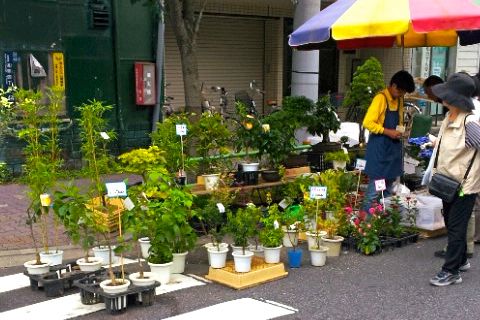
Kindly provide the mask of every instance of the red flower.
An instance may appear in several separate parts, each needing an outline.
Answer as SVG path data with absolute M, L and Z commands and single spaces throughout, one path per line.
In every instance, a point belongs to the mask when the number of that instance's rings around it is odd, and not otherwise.
M 345 206 L 345 211 L 347 214 L 351 214 L 353 210 L 350 206 L 346 207 Z
M 360 220 L 357 218 L 354 219 L 354 223 L 357 227 L 360 223 Z

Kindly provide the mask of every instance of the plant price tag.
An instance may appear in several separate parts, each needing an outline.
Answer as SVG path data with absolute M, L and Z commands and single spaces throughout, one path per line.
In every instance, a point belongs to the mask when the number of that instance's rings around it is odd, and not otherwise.
M 186 124 L 176 124 L 176 134 L 181 136 L 185 136 L 187 133 L 187 128 Z
M 127 190 L 125 182 L 117 182 L 113 183 L 107 183 L 105 184 L 107 189 L 107 196 L 110 197 L 123 197 L 127 196 Z
M 124 207 L 129 211 L 131 211 L 135 206 L 131 199 L 128 197 L 124 199 L 122 199 Z
M 105 140 L 109 140 L 110 139 L 109 135 L 105 132 L 100 132 L 101 137 Z
M 359 158 L 356 160 L 355 169 L 359 170 L 364 171 L 364 170 L 366 166 L 366 160 L 364 159 Z
M 375 190 L 378 192 L 386 190 L 386 183 L 384 179 L 378 179 L 380 180 L 375 180 Z
M 288 200 L 286 199 L 284 199 L 278 203 L 278 206 L 282 208 L 282 209 L 286 209 L 290 204 Z
M 222 203 L 218 203 L 216 204 L 218 209 L 220 213 L 225 213 L 225 208 L 223 204 Z
M 326 199 L 327 195 L 327 187 L 321 186 L 311 186 L 310 189 L 310 199 L 318 200 L 319 199 Z

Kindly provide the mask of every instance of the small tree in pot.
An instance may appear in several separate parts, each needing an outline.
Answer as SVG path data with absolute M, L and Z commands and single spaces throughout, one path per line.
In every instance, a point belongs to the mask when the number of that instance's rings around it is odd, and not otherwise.
M 281 230 L 279 221 L 281 217 L 281 213 L 277 203 L 271 203 L 271 198 L 270 194 L 267 194 L 267 203 L 269 204 L 267 212 L 265 216 L 261 218 L 262 228 L 259 235 L 259 238 L 264 248 L 264 255 L 266 263 L 278 263 L 280 260 L 280 251 L 282 247 L 283 235 L 283 231 Z
M 251 265 L 251 260 L 253 256 L 253 252 L 247 251 L 248 244 L 248 240 L 254 233 L 257 226 L 258 220 L 261 213 L 260 209 L 253 204 L 249 203 L 246 208 L 239 208 L 235 214 L 231 213 L 227 214 L 227 229 L 229 234 L 233 237 L 234 245 L 242 248 L 241 252 L 233 252 L 235 263 L 235 270 L 238 272 L 246 272 L 250 271 Z

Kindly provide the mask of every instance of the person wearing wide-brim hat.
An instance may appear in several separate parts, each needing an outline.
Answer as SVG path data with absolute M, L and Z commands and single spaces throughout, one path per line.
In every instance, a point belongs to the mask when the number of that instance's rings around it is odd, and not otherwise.
M 448 245 L 442 270 L 430 280 L 431 285 L 444 286 L 463 282 L 459 271 L 466 271 L 471 267 L 467 257 L 467 248 L 466 239 L 467 225 L 471 215 L 477 194 L 480 192 L 480 177 L 477 173 L 480 169 L 480 153 L 475 151 L 480 148 L 480 125 L 477 117 L 472 115 L 474 107 L 471 97 L 476 88 L 473 79 L 465 73 L 455 73 L 448 78 L 447 82 L 433 86 L 432 91 L 442 102 L 448 110 L 440 129 L 436 165 L 433 171 L 450 177 L 460 182 L 463 180 L 468 168 L 471 162 L 471 168 L 461 187 L 460 191 L 455 196 L 453 201 L 449 203 L 443 201 L 443 208 L 444 218 L 448 234 Z

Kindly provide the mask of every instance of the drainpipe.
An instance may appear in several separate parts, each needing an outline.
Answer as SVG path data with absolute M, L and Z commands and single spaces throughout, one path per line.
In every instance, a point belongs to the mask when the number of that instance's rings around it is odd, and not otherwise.
M 163 83 L 164 61 L 164 35 L 165 31 L 164 14 L 164 0 L 157 0 L 158 9 L 158 19 L 157 36 L 156 59 L 156 75 L 157 79 L 156 84 L 156 93 L 157 95 L 152 117 L 152 132 L 155 132 L 157 129 L 157 123 L 163 120 L 161 115 L 161 99 L 163 95 Z

